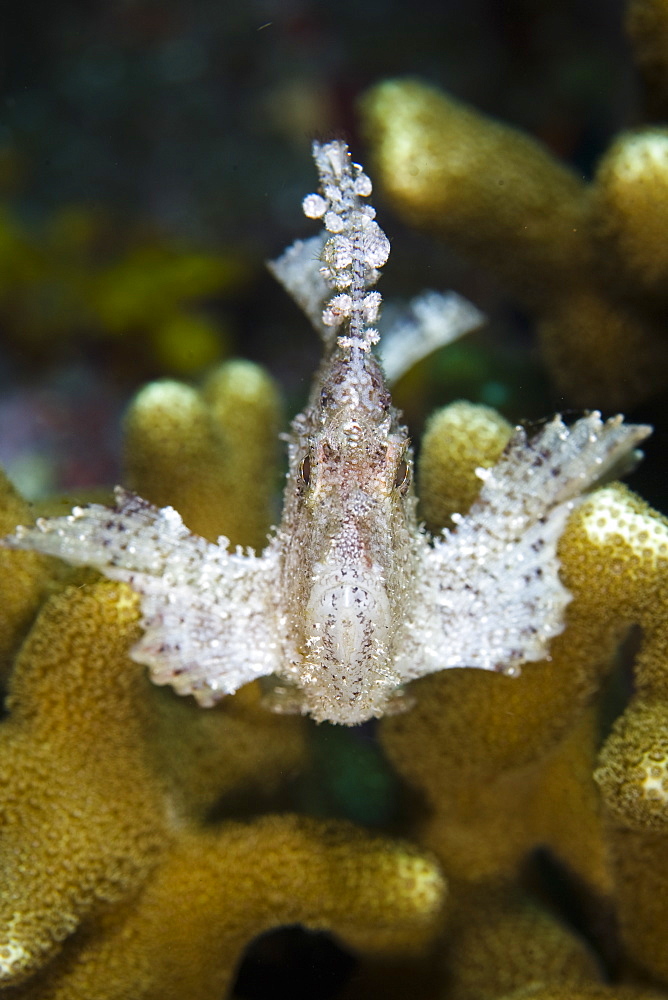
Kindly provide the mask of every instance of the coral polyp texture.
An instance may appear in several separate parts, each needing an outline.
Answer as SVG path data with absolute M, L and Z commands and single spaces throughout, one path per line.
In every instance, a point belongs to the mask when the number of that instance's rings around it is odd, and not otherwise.
M 254 679 L 274 677 L 274 706 L 338 724 L 355 725 L 405 707 L 403 684 L 436 671 L 461 667 L 517 674 L 523 663 L 544 659 L 551 639 L 562 631 L 569 594 L 560 581 L 556 545 L 567 518 L 585 490 L 625 462 L 651 429 L 625 423 L 620 415 L 604 422 L 595 410 L 568 427 L 558 415 L 532 436 L 518 426 L 493 468 L 478 471 L 483 484 L 469 511 L 451 516 L 456 525 L 429 537 L 416 517 L 416 499 L 411 487 L 413 452 L 373 348 L 378 343 L 381 296 L 374 288 L 391 247 L 367 199 L 373 186 L 343 142 L 312 144 L 321 187 L 302 201 L 306 216 L 323 220 L 324 231 L 304 244 L 299 240 L 272 268 L 303 305 L 305 284 L 320 301 L 320 314 L 308 300 L 306 310 L 324 341 L 324 359 L 315 376 L 306 408 L 292 420 L 288 452 L 289 465 L 281 519 L 262 551 L 230 551 L 227 535 L 211 543 L 187 528 L 180 512 L 118 488 L 115 506 L 76 507 L 66 518 L 39 518 L 35 527 L 20 526 L 3 544 L 54 555 L 130 584 L 141 596 L 143 635 L 130 654 L 149 667 L 153 679 L 210 706 Z M 174 410 L 182 422 L 211 427 L 211 421 L 193 393 L 168 383 L 148 390 L 132 412 L 128 427 L 144 427 L 144 408 L 165 414 L 162 420 L 149 419 L 169 465 L 188 483 L 195 474 L 204 494 L 224 488 L 201 462 L 192 469 L 163 445 Z M 220 426 L 230 426 L 229 450 L 242 429 L 254 430 L 246 413 L 266 397 L 267 387 L 246 373 L 250 394 L 216 415 Z M 417 311 L 413 327 L 428 323 L 444 297 L 433 294 L 429 307 Z M 207 503 L 185 514 L 201 522 Z M 213 407 L 221 391 L 231 397 L 231 386 L 213 391 Z M 234 384 L 245 382 L 239 365 Z
M 460 671 L 442 672 L 415 684 L 416 706 L 409 714 L 382 720 L 381 741 L 390 760 L 412 789 L 420 791 L 427 806 L 415 832 L 419 842 L 435 851 L 448 875 L 468 906 L 472 886 L 482 899 L 498 885 L 516 886 L 529 856 L 539 847 L 567 872 L 596 912 L 616 912 L 619 938 L 598 939 L 603 955 L 608 948 L 659 983 L 668 984 L 668 941 L 666 937 L 666 869 L 668 794 L 666 697 L 668 522 L 623 486 L 613 483 L 593 492 L 571 516 L 559 544 L 563 580 L 573 597 L 566 614 L 567 628 L 553 641 L 547 661 L 526 665 L 516 680 Z M 492 410 L 459 403 L 436 414 L 426 432 L 421 455 L 421 487 L 428 492 L 424 510 L 431 523 L 469 504 L 475 466 L 492 464 L 511 432 Z M 601 728 L 610 694 L 610 669 L 620 642 L 634 624 L 642 629 L 634 671 L 634 694 L 601 747 Z M 461 911 L 480 935 L 480 901 L 474 911 Z M 445 501 L 431 492 L 443 480 L 450 485 Z M 471 976 L 471 970 L 463 967 L 455 976 Z M 459 970 L 460 949 L 453 961 Z
M 1 723 L 0 979 L 3 995 L 31 1000 L 226 996 L 247 943 L 272 927 L 298 924 L 332 933 L 362 960 L 345 996 L 396 996 L 422 982 L 425 996 L 498 998 L 531 989 L 531 995 L 620 1000 L 658 996 L 646 983 L 668 986 L 665 866 L 668 809 L 666 680 L 668 531 L 666 521 L 619 483 L 591 493 L 571 515 L 559 544 L 562 580 L 572 596 L 563 632 L 553 640 L 547 660 L 525 665 L 519 679 L 477 670 L 445 670 L 412 685 L 413 709 L 382 721 L 380 736 L 388 761 L 424 805 L 401 821 L 413 844 L 365 832 L 348 823 L 266 811 L 288 779 L 306 766 L 305 720 L 268 713 L 255 683 L 207 711 L 154 685 L 127 653 L 140 634 L 138 597 L 123 583 L 102 582 L 35 553 L 1 551 L 7 569 L 1 579 L 9 664 L 7 716 Z M 474 502 L 481 469 L 495 466 L 513 430 L 493 409 L 457 403 L 435 414 L 423 441 L 419 468 L 423 510 L 434 530 Z M 601 748 L 600 711 L 615 650 L 633 624 L 643 628 L 632 698 Z M 167 443 L 154 432 L 162 414 L 164 382 L 142 391 L 126 422 L 128 452 L 159 468 Z M 548 854 L 577 897 L 588 944 L 544 896 L 535 896 L 524 880 L 537 848 Z M 225 450 L 204 420 L 193 434 L 189 408 L 175 407 L 170 432 L 189 468 L 207 460 L 224 480 Z M 255 798 L 260 815 L 243 821 L 225 811 L 238 794 Z M 3 520 L 29 513 L 10 487 L 3 486 Z M 212 377 L 219 386 L 248 378 L 248 370 L 229 366 Z M 226 524 L 211 492 L 209 516 L 217 531 Z M 170 499 L 170 463 L 164 461 L 161 487 Z M 263 434 L 248 451 L 264 463 Z M 446 879 L 450 884 L 444 927 L 440 918 Z M 180 399 L 186 388 L 169 382 L 169 399 Z M 424 953 L 437 934 L 442 936 L 431 958 Z M 186 504 L 197 510 L 198 482 Z M 609 931 L 611 912 L 617 916 L 618 938 Z M 258 515 L 249 503 L 249 527 Z M 612 973 L 619 985 L 603 985 Z
M 249 362 L 237 359 L 212 371 L 199 390 L 178 381 L 162 380 L 148 384 L 135 398 L 125 417 L 125 462 L 128 486 L 157 506 L 174 505 L 192 531 L 213 541 L 224 532 L 237 544 L 261 548 L 265 542 L 276 485 L 281 405 L 277 388 L 266 372 Z
M 374 354 L 379 295 L 371 290 L 390 247 L 365 198 L 371 183 L 340 142 L 315 146 L 323 193 L 306 198 L 307 215 L 324 218 L 326 234 L 289 252 L 273 269 L 295 291 L 294 263 L 304 279 L 297 294 L 324 339 L 326 353 L 307 408 L 291 425 L 285 515 L 260 556 L 241 546 L 262 545 L 270 523 L 278 394 L 264 372 L 243 361 L 223 365 L 198 390 L 170 380 L 149 384 L 131 404 L 125 423 L 126 481 L 148 498 L 118 489 L 116 508 L 97 503 L 16 531 L 0 550 L 0 649 L 5 665 L 7 715 L 0 722 L 0 993 L 14 1000 L 203 1000 L 230 995 L 245 948 L 271 928 L 298 926 L 330 934 L 356 956 L 356 970 L 340 996 L 456 1000 L 537 997 L 577 1000 L 643 1000 L 668 995 L 668 521 L 614 479 L 632 468 L 649 429 L 590 412 L 570 425 L 555 416 L 533 435 L 488 408 L 458 401 L 433 415 L 424 435 L 417 468 L 421 510 L 411 490 L 412 454 Z M 397 784 L 385 813 L 389 830 L 371 833 L 306 801 L 305 788 L 327 785 L 309 748 L 327 737 L 305 714 L 350 726 L 379 715 L 378 739 Z M 0 528 L 31 521 L 33 514 L 7 482 L 0 483 Z M 334 729 L 347 740 L 348 761 L 373 738 L 368 730 Z M 308 635 L 281 645 L 291 614 Z
M 363 123 L 371 146 L 372 164 L 391 206 L 411 224 L 432 231 L 472 261 L 494 273 L 507 293 L 533 317 L 545 360 L 561 394 L 576 405 L 613 407 L 633 405 L 667 384 L 668 364 L 665 330 L 668 316 L 668 251 L 665 236 L 668 220 L 668 129 L 657 125 L 620 134 L 602 158 L 590 183 L 554 157 L 539 142 L 414 78 L 383 81 L 366 94 L 362 102 Z M 660 4 L 635 3 L 631 11 L 647 6 L 657 15 Z
M 247 943 L 272 927 L 297 924 L 332 933 L 354 951 L 371 956 L 419 953 L 433 937 L 444 895 L 444 883 L 435 861 L 415 846 L 368 833 L 349 824 L 281 813 L 252 818 L 252 812 L 266 812 L 305 764 L 304 721 L 268 713 L 254 684 L 209 713 L 153 685 L 127 652 L 140 633 L 137 598 L 125 584 L 95 582 L 90 573 L 63 574 L 57 562 L 27 553 L 1 552 L 5 570 L 0 579 L 8 670 L 7 716 L 0 725 L 0 989 L 10 997 L 112 1000 L 225 996 Z M 210 474 L 224 482 L 230 453 L 211 431 L 217 426 L 211 409 L 194 434 L 187 410 L 174 409 L 170 446 L 180 443 L 182 462 L 192 469 L 207 456 Z M 129 414 L 128 446 L 135 460 L 160 467 L 166 442 L 155 434 L 145 393 Z M 248 495 L 239 498 L 247 523 L 234 511 L 234 530 L 252 533 L 258 526 L 254 479 L 269 476 L 261 432 L 248 445 Z M 214 374 L 221 406 L 255 378 L 266 387 L 264 374 L 233 364 Z M 8 484 L 2 481 L 3 520 L 29 512 Z M 240 797 L 257 802 L 246 822 L 227 818 L 227 804 Z M 208 493 L 209 521 L 225 528 L 225 509 Z M 256 406 L 256 422 L 272 424 L 274 414 L 263 393 Z M 180 495 L 187 508 L 197 510 L 203 487 L 194 478 L 191 496 Z M 166 464 L 160 487 L 170 494 L 170 466 Z M 158 384 L 156 417 L 165 402 Z M 174 490 L 185 489 L 177 469 Z

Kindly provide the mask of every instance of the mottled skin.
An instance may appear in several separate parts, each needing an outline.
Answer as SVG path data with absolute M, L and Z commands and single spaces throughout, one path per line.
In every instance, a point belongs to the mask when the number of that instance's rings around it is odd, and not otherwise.
M 227 537 L 211 543 L 189 531 L 174 508 L 159 508 L 119 488 L 116 507 L 81 506 L 64 518 L 40 519 L 34 528 L 20 528 L 3 543 L 55 555 L 130 584 L 141 596 L 143 635 L 129 655 L 148 666 L 154 681 L 193 696 L 207 707 L 255 679 L 273 677 L 272 706 L 278 710 L 305 713 L 317 720 L 352 726 L 404 706 L 403 683 L 450 667 L 486 669 L 516 675 L 523 663 L 546 658 L 551 640 L 562 631 L 570 595 L 559 579 L 558 540 L 578 496 L 627 456 L 650 430 L 591 413 L 569 428 L 557 417 L 531 439 L 518 427 L 498 465 L 481 473 L 481 490 L 466 515 L 453 516 L 454 527 L 431 538 L 418 523 L 411 485 L 412 461 L 406 430 L 400 424 L 372 349 L 378 340 L 379 293 L 373 289 L 391 249 L 369 203 L 371 183 L 342 142 L 313 145 L 321 187 L 302 202 L 306 217 L 323 220 L 323 238 L 288 249 L 274 271 L 303 305 L 324 339 L 325 356 L 305 411 L 295 419 L 289 439 L 289 471 L 281 523 L 262 554 L 230 549 Z
M 280 585 L 286 599 L 288 646 L 294 650 L 291 669 L 303 692 L 304 707 L 316 720 L 344 714 L 349 724 L 383 714 L 401 679 L 393 668 L 399 626 L 411 609 L 411 582 L 418 567 L 416 501 L 410 482 L 413 462 L 407 431 L 400 423 L 375 356 L 357 346 L 336 346 L 316 376 L 308 407 L 294 420 L 289 445 L 289 474 L 279 539 L 283 553 Z

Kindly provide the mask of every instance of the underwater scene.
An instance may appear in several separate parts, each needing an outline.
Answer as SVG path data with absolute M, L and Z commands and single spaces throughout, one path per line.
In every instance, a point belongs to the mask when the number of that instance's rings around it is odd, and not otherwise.
M 0 945 L 0 996 L 13 1000 L 404 1000 L 649 1000 L 668 996 L 668 519 L 668 484 L 660 456 L 668 438 L 668 5 L 657 0 L 527 3 L 523 0 L 229 0 L 137 0 L 10 4 L 0 30 Z

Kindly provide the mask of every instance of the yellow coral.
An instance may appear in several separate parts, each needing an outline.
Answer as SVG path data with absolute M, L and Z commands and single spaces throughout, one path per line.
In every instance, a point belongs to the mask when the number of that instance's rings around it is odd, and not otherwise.
M 127 484 L 157 506 L 174 505 L 190 529 L 212 540 L 225 533 L 233 543 L 263 548 L 271 521 L 277 463 L 277 441 L 280 407 L 277 391 L 269 375 L 248 361 L 233 361 L 212 372 L 200 393 L 180 382 L 161 381 L 150 384 L 138 394 L 127 415 L 125 425 L 125 459 Z
M 49 564 L 49 560 L 35 553 L 29 554 L 30 558 L 24 558 L 6 549 L 0 549 L 0 601 L 3 613 L 0 619 L 0 674 L 5 675 L 11 663 L 11 658 L 34 616 L 48 586 L 48 579 L 44 568 Z M 29 505 L 18 494 L 0 469 L 0 536 L 4 536 L 15 524 L 25 520 L 30 521 L 32 516 Z
M 533 849 L 546 846 L 599 899 L 615 900 L 623 944 L 630 959 L 660 981 L 668 982 L 668 951 L 665 940 L 668 891 L 665 869 L 668 827 L 668 613 L 668 522 L 619 483 L 592 492 L 572 514 L 559 546 L 563 580 L 573 596 L 564 632 L 553 641 L 549 661 L 526 665 L 518 680 L 454 669 L 412 685 L 418 703 L 409 715 L 383 719 L 381 738 L 390 760 L 412 787 L 424 793 L 427 809 L 417 828 L 419 840 L 437 853 L 447 874 L 464 882 L 484 899 L 491 879 L 513 883 Z M 475 465 L 490 464 L 503 445 L 504 431 L 485 409 L 455 405 L 436 415 L 425 438 L 421 463 L 429 472 L 427 483 L 448 482 L 448 499 L 440 508 L 441 517 L 470 504 Z M 619 641 L 633 624 L 642 626 L 642 637 L 635 667 L 635 696 L 615 725 L 599 756 L 600 722 L 594 698 Z M 452 918 L 455 938 L 464 931 L 455 913 Z M 460 975 L 473 975 L 469 966 Z
M 427 940 L 442 899 L 442 883 L 435 866 L 415 849 L 368 836 L 352 827 L 289 817 L 269 818 L 253 825 L 200 826 L 205 799 L 215 802 L 214 789 L 205 781 L 196 796 L 187 783 L 197 763 L 171 762 L 176 747 L 156 744 L 156 733 L 165 732 L 158 705 L 164 695 L 149 684 L 142 668 L 127 659 L 127 648 L 139 633 L 135 596 L 124 586 L 105 583 L 69 589 L 49 601 L 23 647 L 12 676 L 8 719 L 2 724 L 2 864 L 0 975 L 7 985 L 34 976 L 17 995 L 35 997 L 207 997 L 232 977 L 240 951 L 251 937 L 273 925 L 296 922 L 337 931 L 356 948 L 373 949 L 417 948 Z M 252 767 L 275 779 L 291 770 L 300 754 L 300 720 L 267 718 L 269 739 L 258 712 L 247 734 L 254 742 Z M 248 775 L 238 761 L 225 771 L 225 756 L 236 755 L 240 725 L 225 729 L 225 713 L 218 714 L 218 735 L 194 732 L 203 769 L 210 774 L 210 754 L 220 767 L 216 792 L 222 794 Z M 185 729 L 200 712 L 192 705 L 174 721 Z
M 643 502 L 618 485 L 601 491 L 579 511 L 574 524 L 586 535 L 586 545 L 573 533 L 564 540 L 572 549 L 571 563 L 577 559 L 577 577 L 596 571 L 584 596 L 595 606 L 608 608 L 608 613 L 643 626 L 643 640 L 635 665 L 635 694 L 603 748 L 596 777 L 605 804 L 608 836 L 616 880 L 621 935 L 631 957 L 659 979 L 668 981 L 668 954 L 664 931 L 668 917 L 665 857 L 668 846 L 668 783 L 666 769 L 668 714 L 668 623 L 665 616 L 668 573 L 668 521 L 650 513 Z
M 10 679 L 9 715 L 0 729 L 3 838 L 0 966 L 9 994 L 27 1000 L 79 1000 L 223 995 L 248 940 L 270 928 L 292 922 L 331 931 L 365 955 L 419 953 L 437 928 L 444 883 L 434 863 L 417 848 L 361 832 L 348 825 L 283 815 L 239 823 L 225 818 L 227 805 L 241 792 L 260 800 L 304 764 L 303 720 L 266 714 L 255 684 L 206 713 L 168 691 L 152 687 L 126 651 L 139 632 L 135 597 L 121 585 L 95 582 L 63 589 L 46 560 L 32 569 L 14 644 L 45 592 L 55 589 L 24 643 Z M 452 998 L 509 996 L 528 990 L 598 997 L 598 968 L 587 948 L 543 908 L 518 894 L 518 879 L 535 847 L 547 848 L 597 900 L 615 901 L 626 955 L 653 976 L 668 981 L 663 945 L 668 885 L 663 886 L 668 760 L 666 697 L 668 523 L 620 485 L 609 485 L 588 496 L 572 515 L 560 544 L 563 580 L 573 595 L 565 632 L 553 642 L 549 661 L 527 665 L 518 680 L 481 671 L 449 670 L 414 683 L 415 708 L 381 723 L 381 741 L 398 773 L 425 798 L 426 812 L 413 826 L 420 844 L 434 852 L 454 886 L 449 922 L 433 974 Z M 247 502 L 266 470 L 265 448 L 274 411 L 256 369 L 235 363 L 216 372 L 200 394 L 174 383 L 161 383 L 141 396 L 129 418 L 129 454 L 166 501 L 211 519 L 211 532 L 226 530 L 234 514 L 212 486 L 236 467 L 241 533 L 266 527 L 268 504 Z M 458 403 L 436 414 L 425 436 L 419 467 L 429 519 L 435 523 L 469 507 L 479 481 L 474 469 L 493 465 L 505 444 L 510 427 L 490 409 Z M 596 791 L 599 713 L 592 701 L 620 639 L 634 622 L 643 627 L 635 697 L 604 746 L 597 773 L 603 807 Z M 7 518 L 26 516 L 19 499 L 6 488 Z M 15 553 L 17 573 L 31 554 Z M 254 428 L 251 446 L 244 442 L 244 425 Z M 601 998 L 627 995 L 600 987 Z
M 449 670 L 417 682 L 410 688 L 417 701 L 412 713 L 383 720 L 380 739 L 395 768 L 426 795 L 430 808 L 421 826 L 420 839 L 438 854 L 448 874 L 473 880 L 516 874 L 528 852 L 538 843 L 550 845 L 601 894 L 610 890 L 592 777 L 596 748 L 596 717 L 585 709 L 619 634 L 617 624 L 608 636 L 575 601 L 569 608 L 569 628 L 552 643 L 550 660 L 524 666 L 520 678 L 508 678 L 480 671 Z M 474 496 L 475 467 L 492 465 L 505 446 L 509 426 L 486 407 L 458 403 L 436 413 L 426 433 L 420 458 L 421 484 L 427 469 L 428 503 L 432 505 L 431 487 L 448 482 L 447 503 L 441 507 L 441 515 L 466 511 Z
M 668 705 L 664 699 L 637 698 L 634 703 L 624 714 L 604 748 L 596 775 L 611 818 L 615 824 L 626 829 L 668 833 Z
M 266 818 L 249 825 L 229 823 L 217 831 L 183 834 L 137 899 L 90 922 L 73 956 L 66 951 L 15 995 L 28 1000 L 123 1000 L 130 997 L 145 1000 L 200 1000 L 225 996 L 244 948 L 253 937 L 273 927 L 297 922 L 314 929 L 333 931 L 350 947 L 388 953 L 413 951 L 426 943 L 442 899 L 442 884 L 435 867 L 412 848 L 368 836 L 345 824 L 283 816 Z
M 368 834 L 348 824 L 281 815 L 243 823 L 224 821 L 227 809 L 253 797 L 256 810 L 304 765 L 304 719 L 272 715 L 263 708 L 258 685 L 250 685 L 209 712 L 149 683 L 144 670 L 126 655 L 139 633 L 136 595 L 122 585 L 90 582 L 91 576 L 60 569 L 51 560 L 5 551 L 6 655 L 16 648 L 44 597 L 50 594 L 12 666 L 7 704 L 9 715 L 0 728 L 0 883 L 0 982 L 10 996 L 47 1000 L 206 997 L 223 994 L 250 939 L 273 926 L 297 923 L 338 934 L 350 947 L 371 954 L 413 953 L 426 946 L 435 929 L 445 889 L 436 864 L 414 847 Z M 180 504 L 198 530 L 261 543 L 268 526 L 278 398 L 265 374 L 243 361 L 215 371 L 200 394 L 177 383 L 157 383 L 142 394 L 128 416 L 127 455 L 138 486 L 158 491 L 158 502 Z M 1 519 L 6 526 L 29 518 L 29 510 L 7 483 L 3 486 Z
M 519 679 L 451 670 L 412 685 L 417 704 L 410 714 L 383 720 L 381 740 L 388 756 L 399 773 L 426 796 L 428 808 L 419 830 L 420 841 L 437 853 L 448 875 L 474 880 L 517 875 L 528 853 L 539 844 L 548 845 L 601 895 L 610 891 L 611 881 L 606 862 L 592 774 L 596 759 L 596 719 L 589 714 L 573 729 L 574 721 L 592 693 L 594 668 L 570 662 L 569 649 L 553 653 L 550 661 L 525 666 Z
M 474 471 L 478 468 L 490 468 L 497 462 L 512 433 L 512 426 L 492 408 L 460 401 L 436 411 L 429 420 L 423 435 L 418 467 L 418 494 L 421 499 L 421 512 L 429 529 L 434 532 L 451 524 L 451 515 L 467 510 L 480 491 L 481 481 Z
M 442 959 L 448 982 L 447 1000 L 494 1000 L 524 991 L 531 992 L 541 988 L 565 990 L 568 996 L 577 995 L 577 989 L 600 982 L 601 968 L 594 955 L 584 942 L 544 908 L 510 885 L 463 888 L 453 903 L 450 933 L 445 944 Z
M 599 162 L 593 188 L 592 209 L 592 223 L 600 248 L 602 258 L 613 279 L 626 281 L 629 293 L 639 295 L 645 291 L 653 295 L 663 295 L 668 274 L 668 253 L 665 236 L 668 214 L 663 210 L 668 200 L 668 129 L 656 127 L 619 136 Z
M 662 331 L 666 321 L 665 294 L 666 269 L 664 192 L 668 185 L 665 130 L 656 129 L 620 138 L 603 161 L 591 186 L 550 156 L 543 147 L 520 132 L 481 115 L 452 98 L 416 80 L 388 80 L 371 90 L 361 104 L 377 173 L 393 206 L 410 222 L 430 229 L 497 275 L 535 319 L 546 358 L 560 390 L 579 405 L 618 406 L 637 401 L 664 384 L 668 376 L 668 353 Z
M 394 207 L 413 224 L 424 226 L 461 245 L 461 249 L 498 271 L 524 299 L 540 305 L 547 293 L 551 298 L 575 268 L 580 269 L 588 264 L 589 253 L 580 236 L 587 214 L 586 186 L 571 170 L 557 163 L 539 143 L 468 108 L 465 104 L 413 79 L 384 81 L 365 96 L 362 106 L 363 117 L 370 140 L 374 166 Z
M 11 681 L 8 705 L 11 714 L 0 730 L 2 745 L 2 914 L 3 940 L 0 950 L 0 981 L 13 982 L 45 963 L 91 909 L 120 899 L 135 889 L 150 871 L 167 836 L 168 812 L 162 777 L 149 773 L 142 736 L 150 721 L 146 693 L 148 682 L 141 671 L 127 670 L 126 649 L 139 633 L 136 599 L 123 587 L 103 584 L 93 588 L 67 592 L 48 603 L 20 653 Z

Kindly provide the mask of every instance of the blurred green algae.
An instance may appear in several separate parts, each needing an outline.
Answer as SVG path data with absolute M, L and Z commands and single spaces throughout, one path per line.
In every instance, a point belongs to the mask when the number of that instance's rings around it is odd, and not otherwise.
M 224 298 L 239 294 L 252 275 L 250 263 L 232 250 L 211 252 L 189 246 L 139 222 L 128 231 L 121 230 L 107 211 L 94 206 L 72 205 L 56 210 L 39 226 L 27 224 L 9 200 L 0 205 L 0 319 L 4 333 L 4 349 L 17 363 L 35 368 L 67 359 L 95 345 L 112 369 L 128 365 L 137 379 L 141 370 L 192 375 L 222 358 L 229 350 Z

